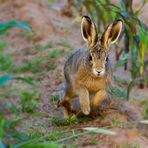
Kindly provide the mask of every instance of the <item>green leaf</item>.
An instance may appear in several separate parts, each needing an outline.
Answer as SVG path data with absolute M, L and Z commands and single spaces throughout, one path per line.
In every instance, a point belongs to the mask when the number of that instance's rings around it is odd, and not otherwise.
M 20 27 L 20 28 L 28 30 L 32 29 L 32 28 L 28 23 L 24 22 L 22 22 L 14 20 L 15 21 L 3 22 L 5 23 L 0 23 L 0 34 L 4 34 L 8 29 L 15 27 Z
M 57 144 L 44 142 L 45 143 L 40 143 L 30 144 L 26 144 L 22 146 L 19 147 L 20 148 L 63 148 L 61 146 Z M 18 148 L 18 147 L 14 147 L 17 148 Z
M 127 94 L 125 90 L 115 87 L 112 87 L 107 90 L 110 94 L 115 96 L 118 97 L 122 98 L 123 99 L 127 98 Z
M 116 134 L 116 132 L 106 129 L 102 128 L 91 127 L 87 127 L 82 129 L 89 131 L 93 133 L 99 133 L 107 135 L 115 136 Z
M 3 148 L 3 144 L 2 141 L 3 133 L 4 123 L 4 119 L 1 115 L 0 118 L 0 148 Z
M 50 58 L 55 58 L 59 56 L 60 54 L 60 52 L 56 50 L 52 50 L 50 56 Z
M 12 75 L 2 75 L 4 76 L 0 76 L 0 86 L 3 86 L 8 82 L 14 78 Z
M 15 124 L 16 124 L 23 118 L 15 118 L 11 120 L 6 122 L 4 126 L 5 128 L 9 128 L 9 129 L 13 128 Z
M 124 53 L 120 60 L 115 64 L 115 69 L 121 67 L 126 63 L 128 62 L 128 57 L 129 57 L 128 53 Z
M 30 115 L 33 116 L 40 117 L 44 117 L 47 116 L 45 117 L 50 116 L 48 114 L 44 113 L 34 113 Z
M 136 83 L 136 79 L 134 79 L 128 84 L 127 91 L 127 100 L 129 100 L 129 96 L 132 89 L 135 85 Z
M 5 41 L 1 40 L 0 41 L 0 51 L 4 49 L 6 46 L 7 48 L 7 43 Z
M 15 77 L 15 79 L 23 81 L 33 86 L 37 86 L 36 87 L 40 86 L 40 84 L 36 82 L 33 81 L 32 78 L 28 78 L 20 77 Z

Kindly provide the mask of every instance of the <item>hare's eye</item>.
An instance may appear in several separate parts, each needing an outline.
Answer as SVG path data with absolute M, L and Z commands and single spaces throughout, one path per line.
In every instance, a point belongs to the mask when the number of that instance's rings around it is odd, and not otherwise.
M 89 60 L 92 61 L 92 57 L 93 56 L 89 55 Z
M 108 55 L 106 58 L 106 62 L 108 62 Z

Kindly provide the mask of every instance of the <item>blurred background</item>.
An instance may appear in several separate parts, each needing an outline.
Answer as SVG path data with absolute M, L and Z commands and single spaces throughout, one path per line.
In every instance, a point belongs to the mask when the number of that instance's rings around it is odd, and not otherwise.
M 110 147 L 133 148 L 146 148 L 148 144 L 148 134 L 146 133 L 148 114 L 148 22 L 148 0 L 41 0 L 0 0 L 0 148 L 11 147 L 40 147 L 54 148 L 58 147 L 73 148 L 79 147 L 106 148 Z M 81 19 L 84 14 L 90 16 L 97 26 L 98 35 L 100 36 L 108 25 L 117 19 L 122 19 L 124 23 L 123 31 L 117 43 L 111 47 L 111 53 L 110 58 L 112 59 L 114 78 L 113 87 L 108 90 L 112 97 L 123 101 L 121 107 L 122 113 L 116 110 L 109 110 L 93 117 L 85 117 L 81 118 L 73 117 L 66 121 L 61 120 L 61 110 L 57 108 L 57 103 L 59 99 L 59 92 L 64 80 L 63 69 L 64 63 L 70 54 L 76 49 L 85 47 L 80 31 Z M 91 135 L 92 129 L 83 132 L 82 128 L 92 126 L 98 129 L 98 133 Z M 114 136 L 108 131 L 100 131 L 102 127 L 111 129 L 121 136 Z M 140 126 L 136 121 L 141 121 Z

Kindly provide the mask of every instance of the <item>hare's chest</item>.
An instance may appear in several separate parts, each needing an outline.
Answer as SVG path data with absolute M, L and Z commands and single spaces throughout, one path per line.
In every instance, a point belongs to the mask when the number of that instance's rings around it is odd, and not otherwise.
M 85 75 L 85 76 L 80 77 L 77 79 L 77 83 L 79 86 L 83 86 L 83 87 L 87 88 L 87 90 L 91 93 L 97 92 L 98 91 L 102 89 L 106 89 L 108 84 L 106 79 L 104 78 L 93 78 Z
M 87 88 L 87 89 L 90 93 L 94 93 L 102 89 L 106 89 L 107 87 L 111 85 L 112 77 L 111 73 L 106 75 L 102 77 L 92 77 L 92 75 L 88 72 L 84 72 L 86 71 L 82 68 L 80 68 L 78 72 L 75 80 L 76 80 L 75 82 L 77 83 L 75 83 L 78 87 L 76 88 L 82 87 L 80 86 Z
M 96 92 L 100 90 L 101 89 L 105 89 L 106 87 L 105 81 L 102 79 L 94 79 L 88 78 L 84 81 L 82 81 L 82 83 L 84 86 L 85 87 L 86 87 L 89 92 Z

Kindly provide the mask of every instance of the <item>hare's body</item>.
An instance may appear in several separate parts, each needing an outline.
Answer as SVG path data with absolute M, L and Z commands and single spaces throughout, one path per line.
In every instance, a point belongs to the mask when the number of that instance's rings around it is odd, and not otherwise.
M 77 89 L 81 86 L 85 87 L 91 95 L 99 91 L 99 90 L 106 89 L 109 85 L 110 87 L 112 75 L 111 68 L 109 61 L 109 58 L 106 64 L 106 74 L 102 77 L 97 77 L 93 75 L 92 76 L 91 67 L 89 64 L 88 58 L 89 56 L 89 52 L 85 49 L 79 49 L 69 57 L 69 58 L 66 62 L 64 68 L 64 72 L 66 89 L 65 92 L 69 92 L 70 91 L 71 93 L 70 97 L 78 96 L 77 91 L 78 93 Z
M 111 84 L 112 76 L 111 67 L 109 62 L 108 53 L 108 44 L 112 43 L 118 37 L 121 30 L 120 26 L 122 25 L 120 20 L 120 22 L 119 27 L 117 26 L 117 22 L 111 26 L 108 27 L 108 31 L 111 31 L 109 27 L 115 27 L 112 29 L 117 29 L 117 33 L 113 33 L 111 37 L 109 35 L 110 32 L 105 32 L 101 40 L 102 41 L 98 41 L 95 25 L 91 21 L 89 17 L 84 17 L 82 21 L 82 35 L 88 46 L 88 49 L 80 49 L 73 53 L 68 59 L 65 64 L 64 69 L 65 82 L 64 93 L 63 101 L 61 103 L 64 107 L 64 114 L 65 118 L 69 117 L 69 113 L 72 111 L 70 101 L 76 96 L 80 97 L 79 98 L 80 103 L 82 111 L 87 116 L 90 112 L 90 107 L 94 108 L 100 105 L 103 100 L 107 97 L 107 93 L 106 90 Z M 111 38 L 112 39 L 113 37 L 113 41 L 109 40 L 111 42 L 107 43 L 106 40 Z M 92 98 L 89 96 L 93 96 Z

